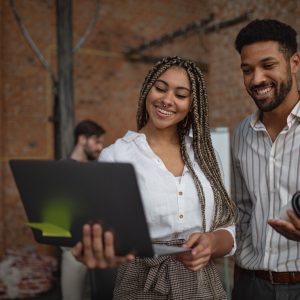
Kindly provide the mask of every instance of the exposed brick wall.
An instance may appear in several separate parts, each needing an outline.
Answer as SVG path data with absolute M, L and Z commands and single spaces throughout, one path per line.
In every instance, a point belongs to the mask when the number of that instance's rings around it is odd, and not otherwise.
M 101 12 L 95 28 L 74 58 L 74 75 L 76 122 L 89 117 L 107 128 L 106 144 L 110 144 L 129 129 L 135 129 L 135 114 L 140 87 L 151 64 L 140 62 L 131 63 L 121 54 L 129 47 L 135 47 L 148 40 L 154 39 L 184 26 L 194 21 L 202 19 L 213 13 L 216 22 L 237 17 L 249 9 L 254 8 L 253 18 L 277 18 L 290 24 L 300 33 L 300 1 L 268 0 L 255 1 L 205 0 L 174 0 L 170 1 L 152 0 L 110 0 L 101 1 Z M 17 26 L 10 10 L 8 1 L 0 0 L 1 6 L 0 64 L 1 72 L 0 83 L 1 93 L 0 106 L 1 112 L 0 137 L 0 243 L 2 249 L 34 243 L 30 230 L 24 226 L 25 215 L 7 163 L 10 158 L 53 158 L 53 127 L 49 119 L 52 115 L 53 98 L 49 76 L 29 47 Z M 243 118 L 256 109 L 244 90 L 239 65 L 239 55 L 234 51 L 233 42 L 236 35 L 245 22 L 231 27 L 211 34 L 198 33 L 179 38 L 168 44 L 148 50 L 144 54 L 160 56 L 177 54 L 208 65 L 208 71 L 205 75 L 207 84 L 210 109 L 211 126 L 227 126 L 232 130 Z M 55 0 L 16 0 L 16 5 L 33 39 L 56 71 L 55 45 L 56 41 L 55 20 Z M 87 27 L 95 11 L 95 0 L 74 0 L 73 36 L 75 44 Z M 41 251 L 45 251 L 49 248 L 40 246 Z

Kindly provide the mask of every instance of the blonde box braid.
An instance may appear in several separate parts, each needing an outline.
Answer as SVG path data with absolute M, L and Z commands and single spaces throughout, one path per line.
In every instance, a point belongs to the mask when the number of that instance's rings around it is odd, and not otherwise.
M 193 147 L 195 158 L 201 169 L 210 183 L 213 191 L 215 202 L 215 208 L 213 220 L 209 232 L 219 227 L 233 224 L 237 219 L 237 210 L 235 205 L 228 195 L 224 187 L 214 150 L 213 150 L 208 122 L 208 104 L 206 91 L 203 74 L 199 68 L 191 61 L 183 59 L 177 56 L 173 57 L 167 57 L 156 63 L 145 78 L 140 94 L 137 115 L 137 128 L 139 130 L 145 126 L 148 120 L 148 114 L 146 108 L 146 98 L 150 90 L 159 76 L 172 66 L 176 66 L 185 69 L 190 79 L 192 91 L 192 102 L 191 109 L 186 118 L 178 124 L 177 129 L 180 140 L 182 157 L 193 178 L 199 199 L 201 208 L 202 222 L 203 231 L 207 232 L 205 213 L 205 199 L 201 183 L 193 167 L 187 152 L 185 142 L 185 137 L 189 132 L 190 127 L 192 126 L 193 136 Z

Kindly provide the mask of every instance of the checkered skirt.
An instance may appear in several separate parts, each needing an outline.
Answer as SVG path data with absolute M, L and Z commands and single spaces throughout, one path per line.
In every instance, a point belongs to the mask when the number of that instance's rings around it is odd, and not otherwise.
M 196 272 L 189 270 L 181 263 L 171 256 L 163 256 L 156 258 L 144 258 L 146 259 L 136 258 L 133 262 L 120 266 L 114 291 L 114 300 L 165 300 L 191 300 L 196 299 L 211 300 L 223 300 L 227 299 L 226 295 L 215 267 L 212 261 L 204 268 Z

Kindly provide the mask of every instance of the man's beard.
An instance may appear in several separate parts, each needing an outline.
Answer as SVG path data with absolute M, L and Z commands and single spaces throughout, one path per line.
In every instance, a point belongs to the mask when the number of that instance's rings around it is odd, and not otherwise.
M 97 160 L 100 153 L 96 153 L 91 151 L 88 147 L 85 147 L 84 150 L 84 152 L 88 161 L 93 161 Z
M 272 83 L 274 87 L 275 91 L 274 93 L 274 97 L 270 103 L 266 105 L 264 105 L 263 101 L 259 100 L 256 99 L 252 91 L 248 92 L 253 99 L 259 109 L 263 112 L 269 112 L 273 110 L 279 106 L 284 100 L 286 98 L 292 87 L 292 78 L 291 74 L 290 69 L 287 70 L 288 77 L 286 82 L 282 82 L 278 88 L 278 84 L 275 82 Z M 268 86 L 270 86 L 266 84 L 261 84 L 263 85 L 256 86 L 251 88 L 251 90 L 259 87 Z

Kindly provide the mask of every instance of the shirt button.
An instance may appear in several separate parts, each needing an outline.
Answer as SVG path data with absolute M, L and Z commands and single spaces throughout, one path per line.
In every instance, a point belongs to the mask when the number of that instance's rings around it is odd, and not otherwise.
M 182 190 L 181 192 L 180 190 L 179 195 L 182 196 L 183 194 Z
M 183 214 L 180 214 L 179 217 L 181 220 L 183 218 Z

